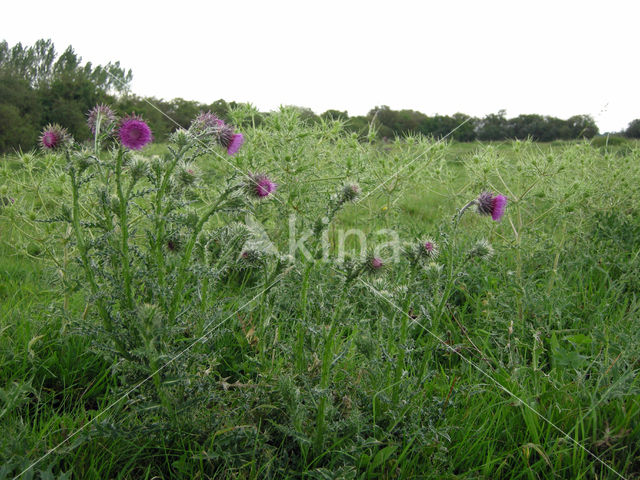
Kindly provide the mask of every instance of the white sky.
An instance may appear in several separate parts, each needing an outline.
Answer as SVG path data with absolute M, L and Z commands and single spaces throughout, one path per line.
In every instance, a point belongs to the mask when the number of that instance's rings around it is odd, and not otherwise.
M 413 109 L 430 115 L 463 112 L 479 117 L 505 108 L 509 117 L 524 113 L 540 113 L 564 118 L 581 113 L 593 115 L 602 132 L 623 130 L 632 119 L 640 118 L 640 60 L 638 56 L 640 5 L 639 1 L 487 1 L 349 1 L 228 0 L 224 2 L 107 0 L 103 1 L 4 1 L 1 8 L 0 39 L 31 45 L 39 38 L 51 38 L 61 53 L 70 43 L 84 60 L 95 64 L 118 60 L 133 72 L 132 92 L 166 99 L 178 97 L 210 103 L 220 98 L 252 103 L 265 112 L 285 104 L 306 106 L 319 113 L 331 108 L 348 111 L 350 115 L 362 115 L 377 105 Z

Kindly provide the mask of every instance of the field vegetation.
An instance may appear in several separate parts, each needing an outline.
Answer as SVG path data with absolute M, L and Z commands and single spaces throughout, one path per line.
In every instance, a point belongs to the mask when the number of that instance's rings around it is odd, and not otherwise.
M 556 142 L 453 143 L 415 134 L 382 142 L 374 127 L 365 139 L 345 128 L 345 120 L 328 118 L 306 122 L 299 108 L 285 108 L 248 127 L 251 109 L 243 106 L 228 111 L 228 123 L 243 126 L 244 146 L 230 156 L 196 126 L 136 152 L 121 147 L 106 133 L 71 149 L 13 154 L 0 158 L 0 478 L 487 478 L 640 478 L 639 290 L 640 286 L 640 146 L 631 140 Z M 503 217 L 477 214 L 475 200 L 485 191 L 508 199 Z

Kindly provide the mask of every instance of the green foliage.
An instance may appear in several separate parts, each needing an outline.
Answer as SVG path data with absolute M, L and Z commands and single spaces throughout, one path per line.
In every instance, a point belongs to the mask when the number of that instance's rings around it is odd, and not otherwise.
M 224 157 L 204 148 L 180 153 L 178 146 L 155 145 L 140 153 L 76 151 L 72 156 L 29 154 L 9 156 L 0 165 L 0 200 L 0 219 L 0 427 L 0 477 L 14 477 L 61 442 L 67 441 L 33 469 L 33 475 L 78 478 L 485 478 L 620 478 L 574 443 L 574 439 L 627 479 L 637 473 L 640 441 L 638 291 L 640 287 L 639 152 L 634 143 L 600 149 L 587 142 L 548 146 L 525 141 L 489 145 L 435 143 L 417 135 L 384 144 L 361 142 L 334 119 L 306 124 L 299 109 L 283 109 L 265 117 L 263 125 L 244 129 L 248 140 L 237 156 Z M 377 228 L 393 228 L 414 246 L 426 235 L 440 245 L 440 257 L 430 258 L 413 248 L 379 274 L 354 277 L 348 284 L 342 265 L 305 261 L 298 250 L 294 262 L 266 254 L 243 259 L 240 241 L 255 234 L 260 223 L 276 247 L 286 251 L 292 210 L 298 232 L 313 228 L 328 213 L 332 222 L 318 230 L 336 248 L 340 229 L 359 228 L 374 238 Z M 183 261 L 195 228 L 238 171 L 267 172 L 279 183 L 277 197 L 267 202 L 234 202 L 209 217 L 196 239 L 189 262 Z M 449 219 L 482 189 L 508 195 L 507 215 L 499 224 L 467 210 L 455 229 Z M 357 180 L 363 189 L 359 202 L 340 204 L 340 187 Z M 490 259 L 467 256 L 483 236 L 496 250 Z M 92 292 L 81 253 L 84 249 L 99 287 Z M 228 118 L 251 118 L 251 107 L 230 108 Z M 99 305 L 103 300 L 114 325 L 105 327 Z M 154 376 L 151 362 L 163 364 L 185 351 Z M 149 380 L 123 397 L 131 381 Z M 162 195 L 158 177 L 171 179 Z M 533 408 L 569 436 L 565 436 L 528 407 Z M 121 353 L 114 338 L 127 342 Z M 80 196 L 74 215 L 74 190 Z M 248 223 L 245 208 L 256 220 Z
M 24 47 L 19 43 L 10 49 L 6 41 L 0 42 L 0 121 L 3 127 L 0 131 L 0 153 L 12 150 L 33 148 L 37 137 L 43 127 L 49 123 L 64 124 L 72 135 L 81 140 L 89 138 L 89 131 L 86 125 L 86 112 L 98 103 L 113 100 L 111 94 L 125 91 L 132 77 L 131 71 L 124 71 L 117 62 L 95 67 L 90 63 L 82 64 L 82 60 L 70 46 L 59 57 L 51 40 L 39 40 L 31 47 Z
M 591 140 L 591 144 L 595 147 L 607 147 L 612 146 L 610 147 L 616 146 L 616 147 L 628 144 L 629 142 L 625 137 L 614 135 L 605 135 L 596 137 Z
M 628 126 L 624 133 L 626 137 L 630 138 L 639 139 L 640 139 L 640 119 L 634 119 L 636 120 L 631 121 Z
M 190 118 L 200 111 L 211 111 L 226 121 L 230 111 L 245 107 L 252 112 L 236 123 L 239 128 L 260 126 L 269 114 L 259 112 L 252 106 L 218 100 L 210 104 L 178 98 L 169 101 L 153 98 L 144 98 L 128 93 L 128 86 L 132 78 L 131 70 L 124 70 L 118 62 L 95 66 L 88 62 L 84 64 L 71 46 L 58 56 L 51 40 L 38 40 L 33 46 L 23 47 L 20 43 L 10 48 L 5 40 L 0 45 L 0 122 L 8 126 L 0 131 L 0 152 L 32 148 L 38 134 L 46 123 L 63 123 L 77 140 L 86 140 L 90 135 L 83 121 L 88 110 L 100 102 L 110 103 L 123 112 L 142 114 L 149 122 L 157 140 L 166 141 L 170 133 L 188 124 Z M 328 110 L 319 116 L 307 107 L 298 107 L 301 121 L 312 124 L 328 120 L 344 122 L 348 131 L 355 133 L 359 138 L 367 140 L 405 138 L 418 134 L 439 139 L 445 137 L 464 142 L 479 140 L 531 139 L 546 142 L 556 140 L 591 138 L 598 134 L 598 129 L 591 117 L 578 114 L 566 120 L 540 115 L 523 115 L 507 120 L 504 110 L 481 119 L 462 114 L 429 116 L 413 110 L 394 111 L 387 106 L 373 108 L 366 116 L 349 117 L 346 111 Z M 631 124 L 627 136 L 636 135 Z M 19 120 L 16 116 L 16 110 L 22 116 Z

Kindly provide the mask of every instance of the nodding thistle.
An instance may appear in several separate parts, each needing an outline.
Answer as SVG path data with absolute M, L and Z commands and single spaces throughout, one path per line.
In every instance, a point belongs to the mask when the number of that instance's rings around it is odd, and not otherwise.
M 238 152 L 244 142 L 244 138 L 242 134 L 234 132 L 234 127 L 227 124 L 210 111 L 205 112 L 201 112 L 192 123 L 190 128 L 194 133 L 198 135 L 202 134 L 209 135 L 227 150 L 227 154 L 232 155 Z
M 479 239 L 474 245 L 471 249 L 468 254 L 469 258 L 478 258 L 484 261 L 494 255 L 494 249 L 486 239 Z
M 476 200 L 477 212 L 481 215 L 490 215 L 494 221 L 500 221 L 504 213 L 507 202 L 507 198 L 505 196 L 501 195 L 494 196 L 492 192 L 482 192 Z
M 101 130 L 103 131 L 107 129 L 115 123 L 117 118 L 113 110 L 107 105 L 101 104 L 93 107 L 88 113 L 87 123 L 92 133 L 96 135 L 96 130 Z
M 434 242 L 429 239 L 419 243 L 418 250 L 421 256 L 425 258 L 432 259 L 438 258 L 439 250 L 438 245 Z
M 220 118 L 210 111 L 205 112 L 201 112 L 192 122 L 190 128 L 197 133 L 203 133 L 207 132 L 212 133 L 216 131 L 226 124 Z
M 249 173 L 247 176 L 247 180 L 244 185 L 245 191 L 251 196 L 255 198 L 262 199 L 272 195 L 277 189 L 278 185 L 274 182 L 265 174 L 257 174 Z
M 359 185 L 354 183 L 355 184 L 349 184 L 344 186 L 342 190 L 342 203 L 344 203 L 356 200 L 360 194 L 360 189 Z
M 41 147 L 46 150 L 56 150 L 65 146 L 71 142 L 71 138 L 66 129 L 57 124 L 48 124 L 43 130 L 39 139 Z
M 118 136 L 121 144 L 125 147 L 132 150 L 139 150 L 152 141 L 153 139 L 151 130 L 144 120 L 139 115 L 126 115 L 120 122 L 118 128 Z
M 384 269 L 385 265 L 384 261 L 380 257 L 374 256 L 370 256 L 366 261 L 365 265 L 368 272 L 376 274 L 380 272 Z
M 225 144 L 223 142 L 223 146 L 227 149 L 227 155 L 233 155 L 239 151 L 244 142 L 244 136 L 240 133 L 232 133 L 230 140 Z
M 409 245 L 407 250 L 405 252 L 410 262 L 416 266 L 423 263 L 426 260 L 435 260 L 439 254 L 439 247 L 432 239 L 425 239 L 414 244 Z
M 503 195 L 495 195 L 491 192 L 485 191 L 480 194 L 477 198 L 469 202 L 457 212 L 457 216 L 453 218 L 456 222 L 460 219 L 467 209 L 475 204 L 477 213 L 481 215 L 490 215 L 494 221 L 500 221 L 504 214 L 508 199 Z
M 427 241 L 422 245 L 421 246 L 421 250 L 425 252 L 429 255 L 433 253 L 435 248 L 435 246 L 431 241 Z

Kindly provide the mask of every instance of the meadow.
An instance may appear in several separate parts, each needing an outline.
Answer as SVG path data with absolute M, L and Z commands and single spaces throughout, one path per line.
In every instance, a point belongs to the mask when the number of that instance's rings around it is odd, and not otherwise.
M 638 293 L 640 286 L 640 144 L 628 140 L 612 146 L 606 140 L 544 144 L 523 141 L 461 144 L 415 136 L 388 142 L 359 139 L 336 120 L 305 125 L 296 110 L 283 108 L 257 127 L 243 129 L 244 145 L 235 155 L 175 135 L 172 144 L 151 144 L 133 155 L 105 141 L 94 153 L 26 152 L 0 158 L 0 462 L 0 478 L 235 478 L 361 478 L 546 478 L 589 479 L 640 478 L 640 342 Z M 505 215 L 497 221 L 468 205 L 484 191 L 508 198 Z M 256 195 L 245 174 L 277 184 L 264 195 Z M 246 113 L 241 108 L 230 113 L 234 124 L 246 124 Z

